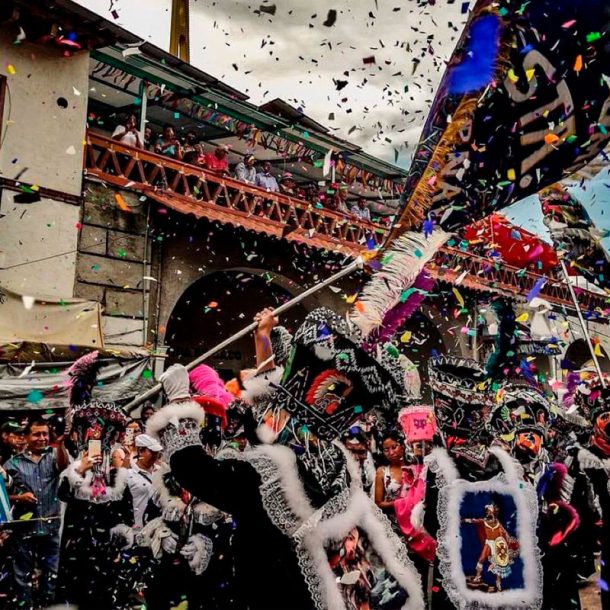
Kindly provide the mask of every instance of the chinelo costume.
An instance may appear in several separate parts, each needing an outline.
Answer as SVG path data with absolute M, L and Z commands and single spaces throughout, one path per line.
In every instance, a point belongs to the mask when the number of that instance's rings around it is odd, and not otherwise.
M 222 580 L 230 576 L 230 556 L 227 548 L 219 549 L 217 538 L 224 538 L 225 530 L 230 527 L 225 514 L 192 496 L 178 485 L 168 466 L 164 464 L 153 476 L 154 495 L 149 505 L 142 530 L 135 533 L 135 540 L 140 547 L 148 548 L 153 559 L 145 593 L 148 608 L 164 610 L 176 606 L 185 599 L 190 610 L 201 608 L 233 607 L 226 598 L 225 591 L 227 582 Z
M 426 460 L 428 467 L 424 517 L 423 522 L 426 532 L 437 539 L 437 559 L 428 579 L 428 595 L 431 608 L 540 608 L 542 603 L 542 569 L 536 533 L 538 505 L 535 488 L 524 478 L 523 468 L 504 448 L 492 446 L 493 437 L 488 426 L 496 398 L 485 368 L 476 362 L 460 358 L 441 356 L 430 360 L 429 372 L 437 423 L 444 447 L 434 449 Z
M 580 516 L 570 502 L 573 488 L 573 479 L 569 476 L 565 465 L 551 461 L 546 447 L 552 422 L 557 416 L 558 409 L 539 387 L 534 386 L 522 379 L 510 379 L 500 392 L 501 397 L 490 414 L 489 427 L 495 443 L 501 444 L 522 465 L 524 478 L 537 489 L 539 507 L 538 526 L 538 541 L 542 554 L 543 578 L 543 609 L 580 609 L 578 589 L 578 565 L 576 547 L 579 538 L 573 534 L 580 529 Z
M 148 433 L 157 434 L 166 449 L 166 459 L 180 485 L 213 506 L 232 515 L 235 522 L 235 567 L 239 586 L 246 596 L 245 605 L 251 609 L 298 609 L 339 610 L 357 608 L 386 609 L 393 608 L 416 609 L 424 607 L 420 578 L 407 556 L 406 547 L 393 532 L 388 521 L 361 488 L 356 464 L 337 440 L 358 416 L 373 408 L 397 414 L 402 402 L 402 387 L 389 370 L 392 361 L 385 366 L 360 348 L 358 332 L 330 311 L 323 309 L 312 312 L 296 333 L 284 371 L 259 418 L 262 423 L 257 434 L 265 441 L 242 453 L 220 460 L 205 454 L 199 436 L 204 414 L 198 404 L 187 401 L 171 403 L 150 419 Z
M 590 525 L 601 521 L 601 528 L 597 532 L 592 526 L 588 531 L 589 542 L 588 555 L 584 557 L 590 567 L 593 563 L 591 557 L 596 548 L 594 541 L 597 537 L 600 543 L 601 555 L 600 565 L 601 599 L 603 610 L 610 610 L 610 594 L 608 590 L 610 579 L 610 392 L 608 388 L 610 380 L 605 378 L 606 388 L 601 387 L 598 375 L 584 373 L 582 382 L 578 384 L 574 404 L 578 411 L 591 425 L 589 437 L 585 442 L 574 444 L 569 462 L 569 472 L 575 479 L 574 488 L 575 504 L 584 525 Z
M 91 392 L 99 369 L 98 352 L 92 352 L 76 361 L 70 371 L 72 382 L 70 398 L 70 409 L 66 418 L 66 436 L 74 441 L 79 456 L 62 474 L 59 489 L 59 498 L 67 504 L 61 541 L 57 601 L 70 603 L 83 608 L 103 609 L 120 607 L 128 585 L 120 577 L 129 573 L 121 562 L 121 551 L 111 540 L 113 530 L 128 532 L 133 524 L 132 498 L 127 485 L 127 471 L 123 468 L 114 468 L 112 464 L 112 447 L 129 420 L 115 403 L 92 401 Z M 102 462 L 81 475 L 81 455 L 91 450 L 90 441 L 100 443 Z

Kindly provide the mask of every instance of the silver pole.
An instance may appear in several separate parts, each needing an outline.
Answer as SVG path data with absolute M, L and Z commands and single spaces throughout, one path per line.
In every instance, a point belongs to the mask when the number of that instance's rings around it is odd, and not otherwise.
M 363 259 L 359 257 L 354 261 L 338 272 L 288 301 L 273 311 L 274 315 L 279 315 L 287 311 L 311 295 L 335 282 L 345 276 L 349 275 L 363 266 Z M 187 370 L 191 370 L 215 354 L 239 339 L 256 330 L 258 323 L 254 322 L 244 328 L 215 346 L 194 360 L 186 366 Z M 156 396 L 162 389 L 162 384 L 158 383 L 156 385 L 127 404 L 124 408 L 127 413 L 130 413 L 138 407 L 142 403 Z
M 606 386 L 598 359 L 594 351 L 594 348 L 579 305 L 577 298 L 572 285 L 570 282 L 569 276 L 563 259 L 560 263 L 572 300 L 574 304 L 581 328 L 587 342 L 594 364 L 600 379 L 600 383 L 605 390 Z

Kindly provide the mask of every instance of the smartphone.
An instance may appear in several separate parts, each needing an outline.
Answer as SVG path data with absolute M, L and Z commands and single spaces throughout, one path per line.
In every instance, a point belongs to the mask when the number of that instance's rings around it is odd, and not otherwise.
M 101 440 L 89 440 L 88 445 L 88 457 L 91 458 L 96 457 L 101 455 Z
M 132 428 L 128 428 L 125 430 L 124 439 L 124 443 L 127 445 L 132 445 L 134 440 L 134 429 Z

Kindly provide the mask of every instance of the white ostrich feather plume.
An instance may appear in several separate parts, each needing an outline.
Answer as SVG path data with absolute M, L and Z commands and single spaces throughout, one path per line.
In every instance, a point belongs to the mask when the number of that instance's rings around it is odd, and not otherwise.
M 374 329 L 380 326 L 386 313 L 399 302 L 402 293 L 411 286 L 426 264 L 431 260 L 438 249 L 449 239 L 450 235 L 437 227 L 428 238 L 422 233 L 409 231 L 397 238 L 383 256 L 388 260 L 381 270 L 375 273 L 364 287 L 358 299 L 360 306 L 350 314 L 350 318 L 361 330 L 366 338 Z

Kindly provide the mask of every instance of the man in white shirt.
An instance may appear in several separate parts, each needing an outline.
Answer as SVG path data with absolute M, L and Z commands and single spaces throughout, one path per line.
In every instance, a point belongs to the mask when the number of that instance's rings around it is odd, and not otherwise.
M 125 125 L 119 125 L 117 127 L 112 135 L 112 139 L 126 145 L 138 148 L 144 148 L 144 139 L 141 134 L 137 129 L 137 119 L 135 115 L 131 114 L 127 119 Z
M 362 220 L 370 222 L 371 220 L 370 211 L 368 207 L 366 207 L 366 199 L 360 198 L 356 205 L 352 206 L 350 211 L 353 215 Z
M 235 178 L 240 181 L 250 184 L 255 184 L 256 178 L 255 159 L 254 155 L 249 154 L 244 157 L 243 161 L 238 163 L 235 168 Z
M 128 476 L 127 483 L 132 496 L 134 513 L 134 521 L 135 527 L 140 528 L 143 526 L 143 518 L 149 501 L 152 497 L 154 493 L 154 488 L 152 482 L 152 477 L 154 473 L 159 467 L 157 463 L 159 455 L 162 450 L 161 444 L 153 438 L 145 434 L 142 434 L 136 437 L 135 442 L 137 450 L 137 457 L 128 472 Z

